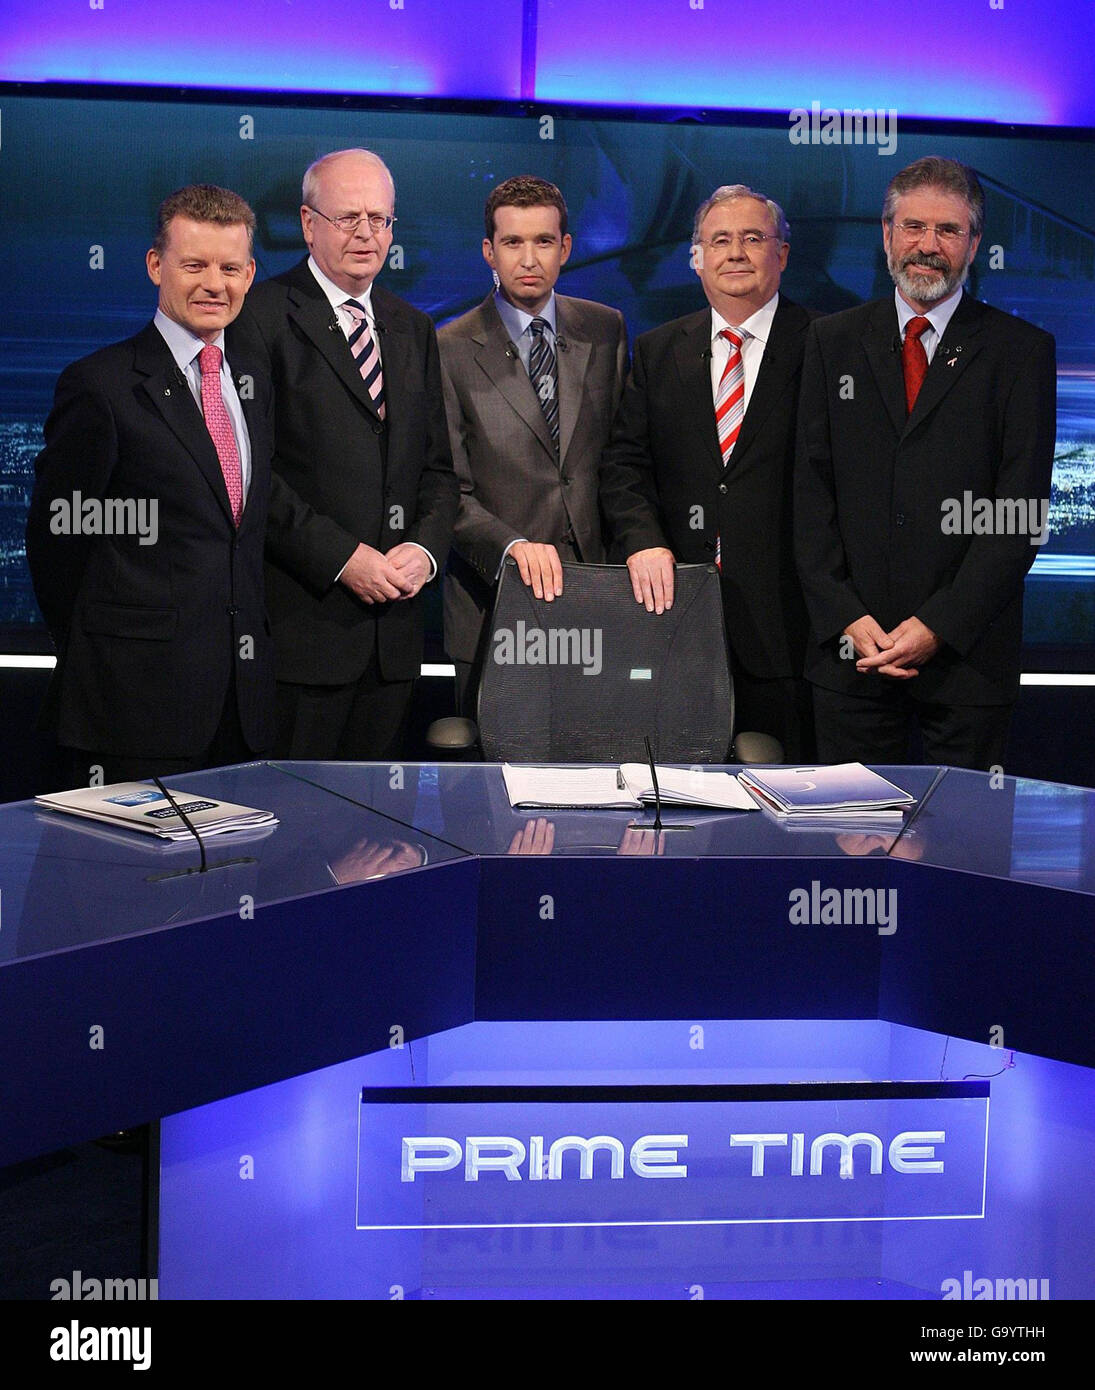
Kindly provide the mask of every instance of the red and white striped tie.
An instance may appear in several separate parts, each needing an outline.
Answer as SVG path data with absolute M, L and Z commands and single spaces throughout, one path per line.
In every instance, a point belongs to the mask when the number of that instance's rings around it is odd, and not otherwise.
M 354 326 L 348 338 L 348 343 L 381 421 L 385 419 L 386 410 L 384 396 L 382 367 L 376 343 L 370 330 L 364 309 L 355 301 L 349 299 L 341 307 L 354 319 Z
M 719 382 L 715 403 L 716 424 L 724 468 L 728 464 L 744 418 L 745 375 L 741 349 L 744 340 L 751 335 L 742 330 L 722 329 L 719 335 L 729 343 L 729 355 Z M 721 535 L 716 535 L 715 564 L 721 570 Z

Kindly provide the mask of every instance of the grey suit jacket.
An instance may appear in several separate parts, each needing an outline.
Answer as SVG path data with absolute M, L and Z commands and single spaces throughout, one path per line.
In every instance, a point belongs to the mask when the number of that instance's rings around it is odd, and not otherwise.
M 444 586 L 445 641 L 451 658 L 472 662 L 493 600 L 496 577 L 506 548 L 516 539 L 555 544 L 564 557 L 591 563 L 602 562 L 605 554 L 598 494 L 598 469 L 627 371 L 627 331 L 620 311 L 593 302 L 556 295 L 559 458 L 536 394 L 491 297 L 438 332 L 448 428 L 462 496 Z

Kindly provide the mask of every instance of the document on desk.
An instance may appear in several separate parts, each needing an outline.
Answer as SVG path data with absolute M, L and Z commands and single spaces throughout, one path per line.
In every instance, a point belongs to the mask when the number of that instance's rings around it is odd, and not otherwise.
M 655 801 L 649 766 L 639 763 L 628 763 L 618 767 L 576 768 L 503 764 L 502 772 L 510 805 L 516 809 L 638 809 Z M 662 804 L 750 811 L 758 809 L 752 798 L 740 787 L 733 774 L 657 766 L 656 770 Z

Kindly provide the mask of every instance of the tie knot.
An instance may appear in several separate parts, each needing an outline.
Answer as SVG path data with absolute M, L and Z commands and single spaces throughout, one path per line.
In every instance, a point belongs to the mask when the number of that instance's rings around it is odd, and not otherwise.
M 533 335 L 541 338 L 549 326 L 547 320 L 542 317 L 538 316 L 533 318 L 529 326 Z
M 732 351 L 740 349 L 745 339 L 752 335 L 740 329 L 736 330 L 727 328 L 720 331 L 720 336 L 727 341 L 730 346 Z
M 201 351 L 198 357 L 201 374 L 205 376 L 210 375 L 219 375 L 223 355 L 220 348 L 209 343 Z
M 909 321 L 906 327 L 906 339 L 911 337 L 915 340 L 919 340 L 923 333 L 933 326 L 928 318 L 921 316 L 916 316 Z
M 366 318 L 365 312 L 361 305 L 356 301 L 351 299 L 344 302 L 341 307 L 352 316 L 357 325 Z

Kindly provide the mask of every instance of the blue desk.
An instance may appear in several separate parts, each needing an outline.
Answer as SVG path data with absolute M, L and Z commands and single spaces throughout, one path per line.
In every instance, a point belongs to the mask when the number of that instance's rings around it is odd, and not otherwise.
M 1095 793 L 1070 788 L 948 771 L 911 829 L 898 839 L 792 831 L 763 813 L 687 816 L 696 829 L 665 837 L 629 834 L 627 813 L 529 815 L 509 809 L 496 766 L 251 765 L 177 779 L 182 786 L 276 812 L 282 824 L 257 840 L 210 841 L 210 860 L 247 860 L 202 876 L 159 877 L 196 859 L 189 846 L 165 848 L 20 804 L 0 809 L 0 1076 L 4 1076 L 1 1164 L 388 1047 L 392 1037 L 421 1037 L 477 1020 L 875 1018 L 985 1042 L 1000 1028 L 1005 1046 L 1089 1067 L 1095 1064 L 1090 1026 L 1095 886 Z M 881 936 L 875 925 L 796 925 L 789 920 L 789 895 L 816 883 L 823 889 L 895 892 L 897 930 Z M 936 769 L 881 769 L 916 795 L 926 791 Z

